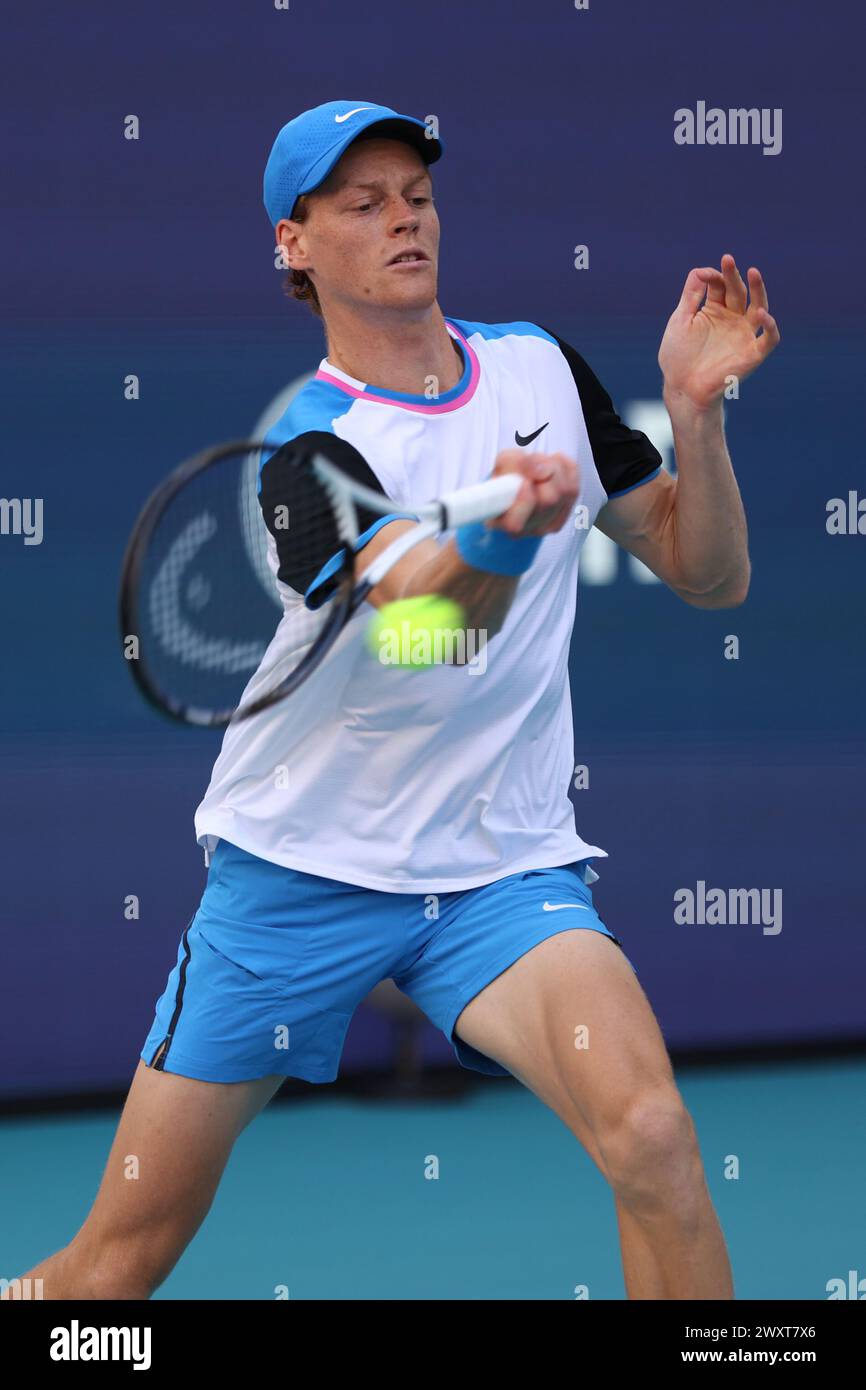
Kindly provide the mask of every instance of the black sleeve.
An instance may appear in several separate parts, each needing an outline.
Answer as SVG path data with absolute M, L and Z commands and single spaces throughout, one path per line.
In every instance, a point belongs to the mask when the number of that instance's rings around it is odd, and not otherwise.
M 625 492 L 640 483 L 662 466 L 662 457 L 644 433 L 628 428 L 618 415 L 610 397 L 587 363 L 573 347 L 543 325 L 538 325 L 556 341 L 570 367 L 579 395 L 595 463 L 602 484 L 609 498 Z
M 332 514 L 317 482 L 301 464 L 314 452 L 321 451 L 345 473 L 369 489 L 384 495 L 382 486 L 363 456 L 352 444 L 326 431 L 305 431 L 274 450 L 261 469 L 259 500 L 265 523 L 275 540 L 279 562 L 278 579 L 303 595 L 326 562 L 343 547 Z M 379 519 L 379 515 L 358 507 L 360 534 Z M 289 527 L 275 525 L 278 507 L 288 509 Z

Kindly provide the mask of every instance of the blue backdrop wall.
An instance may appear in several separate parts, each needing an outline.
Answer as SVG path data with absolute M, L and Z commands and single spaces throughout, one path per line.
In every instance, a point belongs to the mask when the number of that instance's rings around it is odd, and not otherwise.
M 169 727 L 138 700 L 118 652 L 115 609 L 119 564 L 130 525 L 147 492 L 175 461 L 206 443 L 248 432 L 276 394 L 325 355 L 318 321 L 283 296 L 260 194 L 262 166 L 277 128 L 299 110 L 327 99 L 375 100 L 439 122 L 447 153 L 432 172 L 443 233 L 439 299 L 444 312 L 463 319 L 542 321 L 579 347 L 628 417 L 668 450 L 655 352 L 688 270 L 729 252 L 763 270 L 784 342 L 726 409 L 730 448 L 749 515 L 754 578 L 747 605 L 731 612 L 697 612 L 599 548 L 583 582 L 572 662 L 577 761 L 589 768 L 589 788 L 573 792 L 580 831 L 609 850 L 595 900 L 637 967 L 671 1047 L 863 1034 L 864 535 L 827 533 L 827 501 L 866 489 L 861 442 L 864 289 L 859 131 L 861 12 L 848 4 L 736 0 L 722 8 L 684 3 L 488 3 L 409 8 L 396 1 L 244 6 L 217 0 L 119 10 L 98 0 L 82 12 L 51 4 L 17 12 L 8 27 L 2 276 L 7 314 L 0 334 L 1 496 L 44 499 L 42 544 L 0 534 L 2 669 L 0 878 L 3 942 L 0 1096 L 125 1084 L 205 877 L 191 822 L 219 744 L 218 736 Z M 698 104 L 781 111 L 782 149 L 676 144 L 674 111 Z M 709 887 L 782 889 L 781 929 L 676 923 L 673 895 L 702 881 Z M 389 1024 L 363 1010 L 350 1031 L 344 1066 L 360 1066 L 388 1055 Z M 430 1029 L 426 1056 L 447 1059 L 451 1048 Z M 141 378 L 140 400 L 123 398 L 128 373 Z M 124 139 L 124 117 L 139 116 L 140 139 Z M 124 919 L 125 897 L 140 898 L 139 920 Z M 589 268 L 574 269 L 575 245 L 589 247 Z M 724 659 L 727 635 L 739 636 L 739 660 Z

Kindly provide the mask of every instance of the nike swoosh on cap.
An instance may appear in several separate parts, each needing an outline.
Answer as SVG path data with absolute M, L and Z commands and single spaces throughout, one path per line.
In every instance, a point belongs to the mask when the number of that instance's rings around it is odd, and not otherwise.
M 515 441 L 520 446 L 524 446 L 532 442 L 546 428 L 549 422 L 544 422 L 546 423 L 532 433 L 522 437 L 516 429 L 515 431 Z
M 559 904 L 553 905 L 545 901 L 543 905 L 543 911 L 553 911 L 562 910 L 568 908 L 572 908 L 580 910 L 589 910 L 587 906 L 582 904 Z
M 347 113 L 341 115 L 336 113 L 334 122 L 341 123 L 348 119 L 353 115 L 372 108 L 364 106 L 363 107 L 355 108 Z

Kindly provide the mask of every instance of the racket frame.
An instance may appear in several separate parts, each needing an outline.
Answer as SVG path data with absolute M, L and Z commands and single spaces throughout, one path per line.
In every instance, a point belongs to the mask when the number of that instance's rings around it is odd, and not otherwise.
M 149 703 L 172 719 L 201 727 L 221 727 L 244 720 L 276 704 L 297 689 L 326 656 L 354 613 L 397 562 L 423 541 L 468 522 L 490 520 L 508 509 L 520 489 L 523 475 L 503 474 L 412 508 L 417 523 L 399 536 L 356 579 L 353 548 L 358 539 L 357 506 L 384 516 L 395 509 L 394 501 L 350 479 L 319 451 L 308 462 L 331 499 L 340 539 L 344 541 L 335 587 L 329 599 L 329 617 L 294 671 L 265 694 L 237 707 L 209 710 L 176 699 L 155 684 L 140 656 L 131 667 L 135 681 Z M 230 456 L 278 449 L 268 442 L 241 440 L 209 447 L 181 463 L 153 491 L 139 514 L 123 555 L 119 589 L 119 614 L 122 641 L 138 633 L 140 578 L 148 547 L 159 520 L 177 494 L 193 478 Z

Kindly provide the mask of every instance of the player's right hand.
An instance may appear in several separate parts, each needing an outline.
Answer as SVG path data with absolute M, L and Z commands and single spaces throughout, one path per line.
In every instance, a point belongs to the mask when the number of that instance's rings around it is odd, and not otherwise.
M 498 452 L 493 470 L 493 476 L 516 472 L 523 475 L 524 481 L 516 498 L 507 511 L 486 524 L 516 537 L 543 535 L 560 530 L 575 505 L 579 490 L 579 472 L 576 462 L 561 453 L 529 453 L 519 448 L 510 448 Z

